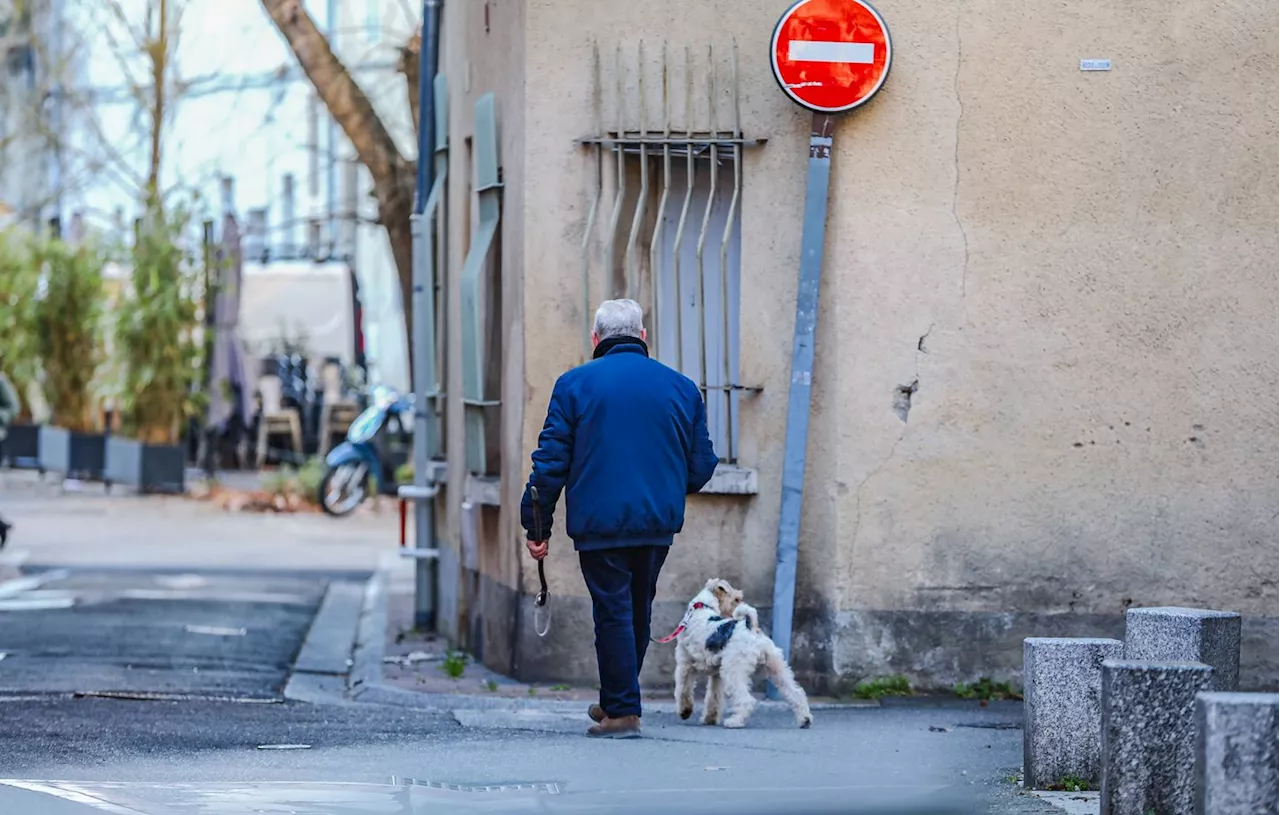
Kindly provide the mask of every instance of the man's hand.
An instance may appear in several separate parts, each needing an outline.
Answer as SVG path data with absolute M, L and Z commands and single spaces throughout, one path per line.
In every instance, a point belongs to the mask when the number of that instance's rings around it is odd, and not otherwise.
M 535 560 L 542 560 L 548 555 L 548 541 L 536 541 L 528 540 L 526 543 L 530 556 Z

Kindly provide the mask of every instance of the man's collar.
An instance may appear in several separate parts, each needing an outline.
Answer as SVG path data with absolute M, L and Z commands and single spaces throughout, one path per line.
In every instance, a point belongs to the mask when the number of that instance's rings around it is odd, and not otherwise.
M 615 350 L 632 353 L 642 353 L 648 357 L 648 348 L 646 343 L 638 337 L 624 336 L 613 336 L 600 341 L 594 350 L 593 359 L 599 359 Z

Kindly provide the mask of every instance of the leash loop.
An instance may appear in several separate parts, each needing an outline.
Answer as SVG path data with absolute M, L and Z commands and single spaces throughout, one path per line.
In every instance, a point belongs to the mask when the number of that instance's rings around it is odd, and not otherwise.
M 535 598 L 534 609 L 534 626 L 536 635 L 540 638 L 545 637 L 549 631 L 551 623 L 551 611 L 549 605 L 549 599 L 550 595 L 545 574 L 544 558 L 537 561 L 540 589 Z M 532 501 L 535 537 L 540 543 L 543 539 L 542 532 L 541 511 L 538 491 L 536 486 L 530 485 L 530 497 Z

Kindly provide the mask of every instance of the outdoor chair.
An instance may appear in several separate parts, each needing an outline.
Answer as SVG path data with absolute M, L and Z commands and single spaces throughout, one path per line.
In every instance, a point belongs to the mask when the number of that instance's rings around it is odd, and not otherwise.
M 268 450 L 268 443 L 271 436 L 287 434 L 290 438 L 295 457 L 295 463 L 301 461 L 304 455 L 303 432 L 300 416 L 296 410 L 284 408 L 282 404 L 282 384 L 278 376 L 271 375 L 260 377 L 258 385 L 261 401 L 261 415 L 258 428 L 257 449 L 257 465 L 260 470 L 265 463 Z
M 339 364 L 327 363 L 322 371 L 323 398 L 320 421 L 320 434 L 318 455 L 323 458 L 332 447 L 334 436 L 340 434 L 345 435 L 350 425 L 359 414 L 360 408 L 356 401 L 344 393 L 341 368 Z

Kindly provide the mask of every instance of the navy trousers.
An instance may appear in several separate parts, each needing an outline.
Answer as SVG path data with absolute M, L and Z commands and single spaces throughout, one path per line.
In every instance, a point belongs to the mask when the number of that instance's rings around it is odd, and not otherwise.
M 579 552 L 581 569 L 592 600 L 595 631 L 595 643 L 600 681 L 600 704 L 609 718 L 641 714 L 641 697 L 638 678 L 650 639 L 650 615 L 660 570 L 668 553 L 668 546 L 639 547 Z

